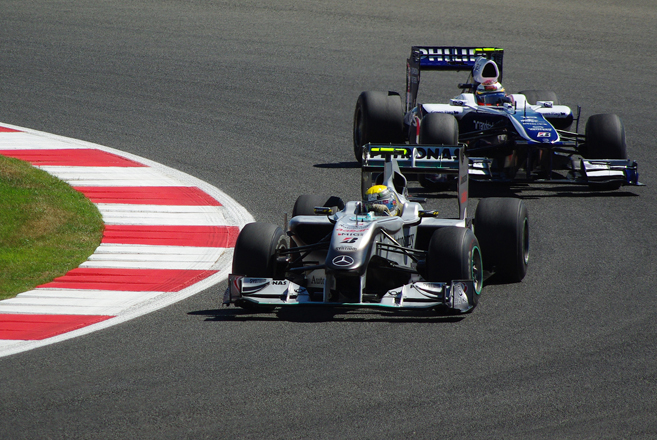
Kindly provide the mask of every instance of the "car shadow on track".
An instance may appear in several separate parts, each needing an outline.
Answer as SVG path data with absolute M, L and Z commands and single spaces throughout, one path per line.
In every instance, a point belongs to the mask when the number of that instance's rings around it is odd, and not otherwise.
M 189 312 L 188 315 L 206 317 L 205 321 L 278 321 L 282 320 L 290 322 L 305 323 L 334 322 L 374 322 L 397 323 L 456 323 L 464 319 L 465 315 L 446 315 L 428 311 L 401 311 L 389 312 L 367 309 L 349 309 L 333 307 L 291 307 L 272 310 L 251 311 L 235 307 L 223 307 L 219 309 L 205 310 Z
M 608 198 L 639 197 L 639 195 L 624 189 L 612 190 L 594 190 L 585 184 L 577 184 L 563 183 L 559 184 L 541 183 L 505 183 L 476 181 L 471 180 L 469 186 L 470 198 L 501 197 L 512 197 L 524 199 L 563 198 Z M 409 185 L 409 196 L 430 199 L 446 199 L 454 197 L 455 188 L 445 191 L 433 192 L 421 187 L 413 187 Z M 360 164 L 355 161 L 351 162 L 324 163 L 312 165 L 317 168 L 340 169 L 360 169 Z M 413 176 L 407 176 L 410 184 L 415 180 Z
M 623 190 L 599 191 L 592 190 L 586 186 L 567 185 L 555 185 L 551 186 L 543 185 L 516 184 L 514 185 L 491 183 L 470 182 L 469 193 L 470 198 L 477 199 L 493 197 L 506 197 L 517 198 L 527 200 L 535 200 L 553 198 L 618 198 L 639 197 L 639 194 Z M 430 192 L 423 188 L 409 188 L 409 194 L 413 197 L 423 198 L 428 200 L 443 199 L 454 198 L 454 191 L 434 192 Z
M 360 164 L 358 162 L 354 161 L 352 162 L 344 162 L 330 163 L 316 164 L 312 166 L 316 168 L 338 169 L 342 168 L 346 169 L 355 168 L 360 168 Z
M 588 186 L 584 185 L 554 184 L 556 185 L 540 184 L 503 184 L 479 182 L 471 182 L 469 188 L 470 198 L 503 197 L 514 197 L 524 199 L 565 198 L 616 198 L 639 197 L 638 194 L 623 189 L 604 191 L 592 190 Z

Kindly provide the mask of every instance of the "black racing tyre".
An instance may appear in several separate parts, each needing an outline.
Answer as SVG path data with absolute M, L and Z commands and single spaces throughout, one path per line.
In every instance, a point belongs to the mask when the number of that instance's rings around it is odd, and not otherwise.
M 546 90 L 525 90 L 518 93 L 524 95 L 525 95 L 528 103 L 534 105 L 539 101 L 553 101 L 554 105 L 559 105 L 560 103 L 559 99 L 555 92 Z
M 292 217 L 300 215 L 315 215 L 314 208 L 318 206 L 325 207 L 335 207 L 339 210 L 343 209 L 345 205 L 342 199 L 336 196 L 329 197 L 318 195 L 300 195 L 297 199 L 293 208 Z
M 362 146 L 368 143 L 402 143 L 406 141 L 403 130 L 403 109 L 400 95 L 393 92 L 366 91 L 361 93 L 358 98 L 354 114 L 353 133 L 353 146 L 355 156 L 358 162 L 362 163 Z
M 445 227 L 435 230 L 429 243 L 426 261 L 426 277 L 428 281 L 449 283 L 453 280 L 473 280 L 476 291 L 466 293 L 471 306 L 476 306 L 483 287 L 483 274 L 482 255 L 478 241 L 472 230 L 458 227 Z
M 458 142 L 459 129 L 457 120 L 453 115 L 438 113 L 428 113 L 422 120 L 420 125 L 419 144 L 448 145 L 456 145 Z M 432 191 L 444 191 L 449 189 L 450 181 L 443 176 L 433 175 L 435 176 L 428 176 L 422 174 L 418 176 L 418 182 L 422 187 Z
M 292 217 L 303 215 L 315 215 L 314 208 L 318 206 L 325 207 L 333 207 L 342 210 L 345 206 L 343 200 L 336 196 L 327 197 L 322 195 L 302 195 L 297 198 L 292 213 Z M 290 246 L 294 249 L 298 245 L 310 245 L 318 242 L 330 234 L 333 228 L 333 224 L 323 225 L 318 225 L 300 224 L 295 229 L 295 234 L 291 236 Z M 293 255 L 293 261 L 299 255 Z
M 420 126 L 419 139 L 419 144 L 448 145 L 458 145 L 459 132 L 458 123 L 456 119 L 453 115 L 441 113 L 430 113 L 422 118 Z
M 619 117 L 615 114 L 597 114 L 589 117 L 585 128 L 586 144 L 586 157 L 592 159 L 627 159 L 625 132 L 623 124 Z
M 560 100 L 555 92 L 546 90 L 525 90 L 518 93 L 525 95 L 528 103 L 534 105 L 539 101 L 552 101 L 554 105 L 560 105 Z M 567 130 L 571 127 L 573 120 L 572 114 L 567 118 L 546 118 L 556 129 Z
M 474 231 L 480 243 L 483 256 L 483 263 L 486 270 L 495 272 L 495 277 L 499 280 L 509 282 L 520 282 L 526 275 L 529 256 L 529 230 L 528 211 L 525 205 L 520 199 L 510 198 L 485 198 L 480 201 L 475 212 Z
M 459 134 L 458 122 L 454 116 L 449 114 L 435 113 L 429 113 L 421 120 L 419 138 L 419 144 L 446 145 L 457 145 Z M 445 179 L 444 176 L 429 176 L 421 174 L 418 177 L 418 181 L 421 186 L 432 191 L 444 191 L 448 189 L 450 184 L 450 179 Z
M 594 159 L 627 159 L 625 132 L 623 124 L 619 117 L 614 114 L 597 114 L 589 117 L 586 125 L 585 132 L 586 142 L 581 152 L 585 158 Z M 616 190 L 622 186 L 622 182 L 600 183 L 589 183 L 589 189 L 599 191 Z
M 279 273 L 276 262 L 277 250 L 287 248 L 287 245 L 284 233 L 281 227 L 272 224 L 264 223 L 248 223 L 242 230 L 238 236 L 234 249 L 232 274 L 254 277 L 264 277 L 283 278 L 284 274 Z

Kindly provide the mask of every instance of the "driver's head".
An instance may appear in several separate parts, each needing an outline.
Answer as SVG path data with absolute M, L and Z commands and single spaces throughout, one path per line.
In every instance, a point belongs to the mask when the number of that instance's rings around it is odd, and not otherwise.
M 367 190 L 363 204 L 366 211 L 373 211 L 379 214 L 392 215 L 390 216 L 398 215 L 400 210 L 400 203 L 398 198 L 394 191 L 384 185 L 375 185 Z
M 505 90 L 499 82 L 493 82 L 488 84 L 484 83 L 478 85 L 475 94 L 477 105 L 496 106 L 502 106 L 506 98 Z

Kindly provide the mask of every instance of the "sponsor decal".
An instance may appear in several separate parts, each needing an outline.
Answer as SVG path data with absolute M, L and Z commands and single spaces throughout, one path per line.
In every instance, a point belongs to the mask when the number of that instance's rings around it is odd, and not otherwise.
M 409 159 L 411 158 L 411 154 L 414 154 L 416 160 L 448 160 L 452 161 L 458 159 L 458 152 L 459 148 L 439 147 L 415 147 L 413 148 L 398 149 L 392 156 L 396 158 Z M 384 156 L 390 153 L 372 150 L 371 153 L 371 157 Z
M 342 233 L 346 235 L 348 233 L 359 233 L 362 235 L 364 231 L 368 229 L 368 225 L 353 225 L 352 224 L 351 229 L 346 229 L 342 227 L 339 227 L 334 230 L 337 232 Z M 353 235 L 357 235 L 359 234 L 355 234 Z
M 347 255 L 341 255 L 336 257 L 332 260 L 332 264 L 339 267 L 347 267 L 353 265 L 355 261 L 354 260 L 353 258 Z
M 324 285 L 325 281 L 325 277 L 317 277 L 313 275 L 309 280 L 309 285 L 312 286 Z
M 348 251 L 346 252 L 352 251 L 356 251 L 357 249 L 356 247 L 348 246 L 338 246 L 334 248 L 337 251 L 343 251 L 341 252 Z
M 538 132 L 537 135 L 537 137 L 541 138 L 542 137 L 550 137 L 551 133 L 549 132 Z
M 351 244 L 356 243 L 359 239 L 360 238 L 352 237 L 346 237 L 340 242 L 343 244 Z
M 473 121 L 476 130 L 484 130 L 491 129 L 494 125 L 493 123 L 486 121 Z
M 416 155 L 416 159 L 429 159 L 427 160 L 435 159 L 450 160 L 454 160 L 458 158 L 458 148 L 425 148 L 417 147 L 415 149 Z
M 273 282 L 272 280 L 272 285 L 280 286 L 284 286 L 288 284 L 288 281 L 286 280 L 274 280 Z
M 359 237 L 363 237 L 365 233 L 361 232 L 339 232 L 338 231 L 337 236 Z
M 437 62 L 448 61 L 455 62 L 474 62 L 476 58 L 473 50 L 466 48 L 438 48 L 428 47 L 426 48 L 419 48 L 420 54 L 427 57 L 430 62 Z

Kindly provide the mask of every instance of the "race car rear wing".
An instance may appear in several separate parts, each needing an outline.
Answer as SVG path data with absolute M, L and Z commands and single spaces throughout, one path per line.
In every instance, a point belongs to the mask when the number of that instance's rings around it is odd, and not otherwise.
M 400 145 L 381 145 L 365 144 L 363 150 L 361 187 L 363 198 L 365 193 L 375 182 L 374 174 L 378 175 L 376 183 L 393 184 L 398 193 L 406 195 L 406 179 L 403 174 L 449 174 L 457 176 L 458 188 L 459 217 L 461 220 L 467 218 L 467 211 L 469 175 L 469 161 L 461 146 L 428 145 L 412 146 L 404 144 Z
M 502 82 L 503 64 L 503 49 L 492 47 L 457 47 L 435 46 L 412 46 L 411 54 L 407 61 L 407 72 L 406 113 L 416 106 L 417 95 L 419 87 L 421 70 L 446 71 L 454 71 L 471 70 L 477 58 L 482 56 L 495 62 L 499 70 L 498 80 Z

